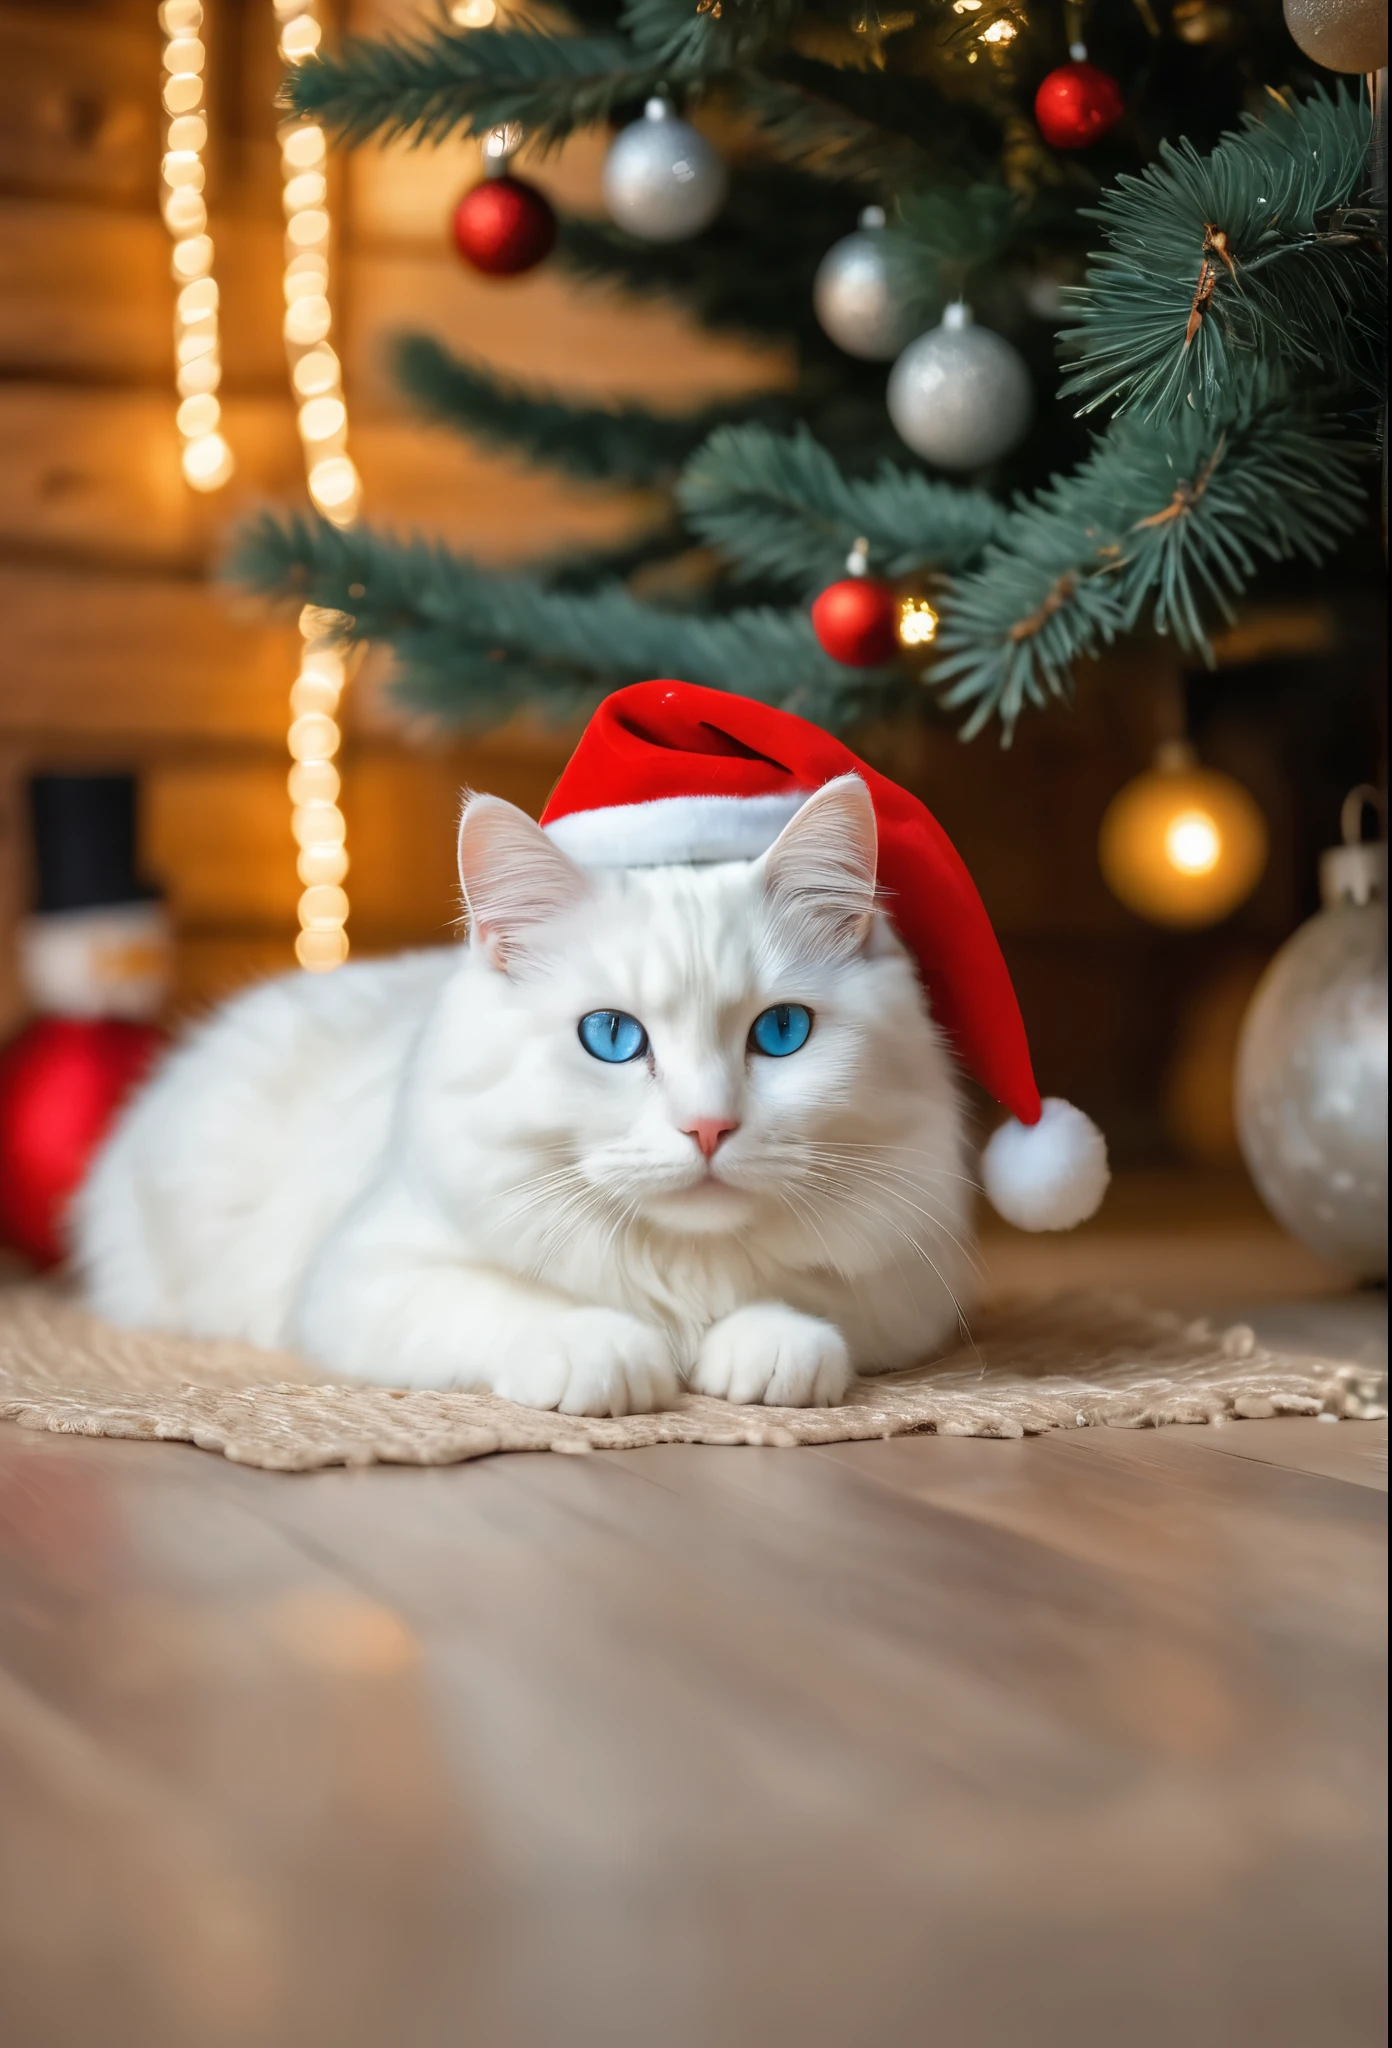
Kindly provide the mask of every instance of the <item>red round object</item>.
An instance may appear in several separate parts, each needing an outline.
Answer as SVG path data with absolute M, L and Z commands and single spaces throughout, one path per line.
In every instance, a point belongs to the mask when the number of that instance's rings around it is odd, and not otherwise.
M 154 1025 L 121 1020 L 42 1017 L 29 1024 L 0 1054 L 0 1238 L 42 1265 L 56 1264 L 66 1253 L 65 1226 L 67 1205 L 123 1101 L 146 1075 L 166 1039 Z
M 484 179 L 461 198 L 453 219 L 454 240 L 462 256 L 476 269 L 490 276 L 516 275 L 531 269 L 549 254 L 557 237 L 556 215 L 544 195 L 528 184 L 505 174 Z
M 1083 149 L 1107 135 L 1123 117 L 1124 102 L 1120 87 L 1112 76 L 1087 62 L 1071 62 L 1052 71 L 1039 87 L 1035 102 L 1035 118 L 1045 141 L 1058 150 Z
M 897 651 L 897 596 L 892 584 L 866 576 L 848 576 L 825 588 L 813 603 L 811 616 L 816 637 L 823 650 L 842 665 L 871 668 L 887 660 Z

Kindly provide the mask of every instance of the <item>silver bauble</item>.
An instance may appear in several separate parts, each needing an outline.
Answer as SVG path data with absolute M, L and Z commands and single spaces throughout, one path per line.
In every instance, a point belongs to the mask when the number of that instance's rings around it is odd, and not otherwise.
M 602 183 L 605 205 L 613 222 L 639 239 L 655 242 L 681 241 L 702 231 L 718 213 L 727 192 L 727 172 L 720 155 L 696 129 L 675 116 L 665 100 L 649 99 L 643 118 L 624 128 L 611 145 L 603 168 Z
M 858 230 L 835 243 L 820 262 L 812 291 L 817 318 L 830 339 L 846 353 L 868 360 L 887 360 L 898 354 L 912 336 L 915 328 L 891 272 L 883 209 L 868 206 L 862 213 Z
M 1236 1075 L 1236 1117 L 1242 1153 L 1263 1200 L 1282 1224 L 1315 1252 L 1363 1279 L 1387 1274 L 1387 979 L 1385 846 L 1346 845 L 1325 855 L 1320 869 L 1325 908 L 1301 927 L 1274 958 L 1254 993 L 1240 1037 Z
M 975 326 L 969 308 L 959 302 L 948 307 L 941 324 L 909 343 L 893 367 L 887 389 L 887 406 L 896 431 L 913 450 L 942 469 L 972 470 L 1005 454 L 1025 436 L 1035 411 L 1031 383 L 1025 361 L 1010 343 L 992 331 Z

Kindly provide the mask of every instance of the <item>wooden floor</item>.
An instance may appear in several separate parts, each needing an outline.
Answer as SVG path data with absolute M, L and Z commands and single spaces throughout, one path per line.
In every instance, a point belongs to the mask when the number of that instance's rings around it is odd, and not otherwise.
M 582 1458 L 508 1456 L 449 1470 L 265 1475 L 186 1448 L 0 1432 L 0 2038 L 11 2048 L 966 2048 L 1368 2048 L 1381 2039 L 1385 1425 L 1286 1420 L 1148 1433 L 1085 1431 L 1028 1442 L 921 1439 L 793 1451 L 676 1447 Z M 1371 1356 L 1381 1311 L 1369 1298 L 1272 1309 L 1273 1333 Z

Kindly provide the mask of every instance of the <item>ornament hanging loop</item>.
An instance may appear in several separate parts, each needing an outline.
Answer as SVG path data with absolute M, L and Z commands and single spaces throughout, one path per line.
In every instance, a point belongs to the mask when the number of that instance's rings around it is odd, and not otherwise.
M 1371 784 L 1360 784 L 1348 793 L 1341 807 L 1340 818 L 1342 844 L 1324 852 L 1319 865 L 1321 896 L 1326 909 L 1350 904 L 1359 907 L 1385 901 L 1387 876 L 1386 807 L 1382 792 Z M 1378 820 L 1378 837 L 1370 842 L 1363 839 L 1364 815 L 1371 806 Z
M 509 162 L 521 146 L 524 139 L 524 130 L 521 123 L 513 121 L 499 124 L 488 131 L 482 145 L 484 175 L 491 178 L 507 175 Z

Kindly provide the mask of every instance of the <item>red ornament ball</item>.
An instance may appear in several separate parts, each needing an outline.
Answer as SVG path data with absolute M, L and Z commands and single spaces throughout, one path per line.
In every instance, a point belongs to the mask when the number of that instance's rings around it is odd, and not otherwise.
M 453 233 L 459 252 L 475 269 L 492 276 L 516 275 L 532 269 L 552 251 L 557 235 L 556 215 L 544 195 L 527 183 L 505 174 L 484 179 L 463 196 L 454 214 Z
M 166 1041 L 164 1033 L 151 1024 L 106 1018 L 88 1019 L 49 1016 L 34 1020 L 0 1054 L 0 1238 L 41 1265 L 56 1264 L 66 1253 L 65 1226 L 67 1206 L 123 1101 L 145 1076 Z
M 1124 101 L 1119 85 L 1109 74 L 1086 62 L 1071 62 L 1054 70 L 1043 80 L 1035 99 L 1035 118 L 1046 143 L 1059 150 L 1083 149 L 1101 139 L 1115 127 L 1124 113 Z
M 848 576 L 826 587 L 813 603 L 811 617 L 817 640 L 826 653 L 845 666 L 875 667 L 897 652 L 897 595 L 892 584 L 866 576 Z

